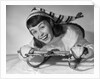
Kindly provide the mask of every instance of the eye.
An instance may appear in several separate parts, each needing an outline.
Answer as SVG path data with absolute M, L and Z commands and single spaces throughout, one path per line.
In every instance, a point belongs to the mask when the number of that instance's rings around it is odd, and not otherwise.
M 45 27 L 45 26 L 41 26 L 40 29 L 46 28 Z
M 34 30 L 31 30 L 32 35 L 33 34 L 36 34 L 38 32 Z

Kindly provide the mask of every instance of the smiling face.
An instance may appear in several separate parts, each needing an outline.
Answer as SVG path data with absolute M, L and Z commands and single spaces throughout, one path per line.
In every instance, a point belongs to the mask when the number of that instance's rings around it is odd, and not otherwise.
M 29 30 L 35 38 L 42 42 L 43 42 L 47 44 L 53 39 L 53 35 L 52 30 L 50 27 L 51 27 L 49 23 L 46 21 L 42 21 L 34 27 L 30 27 Z

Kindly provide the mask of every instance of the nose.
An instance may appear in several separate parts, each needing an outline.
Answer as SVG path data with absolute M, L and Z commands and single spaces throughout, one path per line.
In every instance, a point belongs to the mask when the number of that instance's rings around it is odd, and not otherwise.
M 41 39 L 44 34 L 43 32 L 39 31 L 38 34 L 38 38 Z

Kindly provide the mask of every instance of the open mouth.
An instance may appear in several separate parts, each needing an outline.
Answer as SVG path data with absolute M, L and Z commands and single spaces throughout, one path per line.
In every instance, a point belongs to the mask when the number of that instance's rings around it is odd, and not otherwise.
M 48 39 L 48 34 L 46 35 L 41 38 L 41 39 L 45 41 Z

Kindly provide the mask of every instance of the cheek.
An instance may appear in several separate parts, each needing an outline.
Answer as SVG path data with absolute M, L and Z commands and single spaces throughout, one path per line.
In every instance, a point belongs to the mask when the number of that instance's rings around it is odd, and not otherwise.
M 51 34 L 52 32 L 51 28 L 47 28 L 46 31 L 47 33 Z
M 48 32 L 49 33 L 51 37 L 53 37 L 53 33 L 51 29 L 49 29 Z
M 43 31 L 42 32 L 47 34 L 51 33 L 50 32 L 49 28 L 45 28 L 41 30 Z
M 38 38 L 38 34 L 34 34 L 34 37 L 37 38 Z

